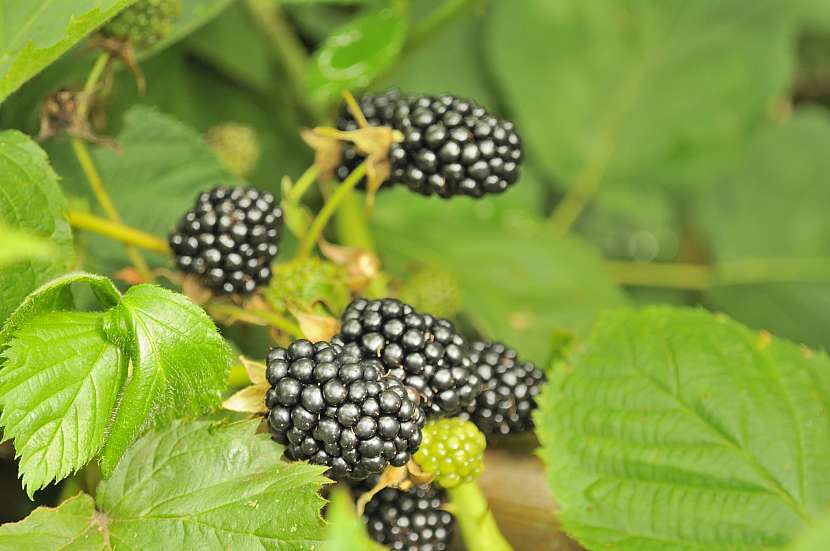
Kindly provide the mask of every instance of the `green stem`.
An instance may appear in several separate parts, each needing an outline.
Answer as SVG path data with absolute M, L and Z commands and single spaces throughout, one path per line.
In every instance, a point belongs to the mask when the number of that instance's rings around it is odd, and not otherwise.
M 467 548 L 473 550 L 502 551 L 513 551 L 512 547 L 501 533 L 484 496 L 475 482 L 469 482 L 452 489 L 447 490 L 452 506 L 451 511 L 460 527 Z
M 127 245 L 165 254 L 170 254 L 169 246 L 163 239 L 120 223 L 116 223 L 94 215 L 77 211 L 67 211 L 66 217 L 72 227 L 77 229 L 90 231 L 104 236 Z
M 349 246 L 370 252 L 375 252 L 375 246 L 368 222 L 365 205 L 358 194 L 353 193 L 344 198 L 338 211 L 336 219 L 338 237 L 343 245 Z
M 367 165 L 365 161 L 355 168 L 351 173 L 340 185 L 324 205 L 313 222 L 300 244 L 297 257 L 302 259 L 307 258 L 311 253 L 323 230 L 343 199 L 348 196 L 361 179 L 365 176 L 367 169 Z
M 288 199 L 289 202 L 298 203 L 306 192 L 316 180 L 319 173 L 319 168 L 316 164 L 312 164 L 300 177 L 295 183 L 290 192 Z
M 644 263 L 617 261 L 605 261 L 606 268 L 612 280 L 621 285 L 696 290 L 704 290 L 711 286 L 714 275 L 710 266 L 703 265 L 672 263 Z
M 88 76 L 82 91 L 82 96 L 78 108 L 78 117 L 85 120 L 88 113 L 89 102 L 100 78 L 112 57 L 107 51 L 99 55 L 94 64 Z
M 229 317 L 265 326 L 270 326 L 280 330 L 287 334 L 297 338 L 304 338 L 304 334 L 298 325 L 291 321 L 284 318 L 276 313 L 265 310 L 252 310 L 244 309 L 228 303 L 212 303 L 207 306 L 207 310 L 212 313 L 221 315 L 219 317 Z

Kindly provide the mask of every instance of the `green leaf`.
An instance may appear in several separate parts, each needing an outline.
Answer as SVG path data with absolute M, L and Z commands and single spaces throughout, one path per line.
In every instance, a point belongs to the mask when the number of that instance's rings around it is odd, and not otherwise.
M 696 215 L 699 226 L 708 238 L 718 262 L 718 285 L 706 294 L 707 305 L 724 311 L 746 323 L 818 347 L 830 348 L 830 336 L 826 330 L 830 322 L 830 225 L 824 206 L 830 201 L 830 188 L 817 183 L 825 181 L 830 171 L 830 161 L 824 144 L 830 143 L 830 117 L 822 110 L 799 111 L 790 122 L 769 128 L 758 136 L 745 159 L 697 204 Z
M 407 22 L 405 3 L 398 1 L 390 6 L 365 12 L 345 25 L 335 30 L 323 43 L 315 53 L 307 77 L 307 91 L 312 100 L 324 107 L 337 100 L 342 90 L 359 90 L 369 85 L 373 78 L 379 75 L 393 64 L 400 53 L 406 36 Z
M 553 236 L 536 216 L 521 208 L 507 207 L 515 201 L 523 201 L 517 189 L 504 196 L 473 201 L 444 202 L 435 200 L 413 201 L 409 190 L 396 190 L 380 194 L 373 218 L 380 252 L 385 263 L 397 274 L 412 273 L 413 265 L 434 266 L 451 273 L 460 284 L 464 294 L 465 311 L 479 330 L 489 337 L 507 342 L 521 351 L 522 355 L 540 363 L 547 359 L 549 341 L 554 332 L 563 330 L 580 333 L 589 328 L 599 310 L 624 304 L 623 294 L 609 281 L 600 259 L 592 249 L 575 238 L 560 239 Z
M 830 499 L 830 479 L 825 475 L 830 456 L 830 360 L 827 356 L 751 330 L 723 316 L 714 316 L 704 311 L 657 307 L 639 311 L 624 310 L 602 316 L 591 338 L 580 346 L 568 363 L 556 369 L 540 400 L 540 411 L 536 421 L 553 494 L 562 506 L 558 516 L 569 533 L 590 549 L 724 551 L 783 548 L 804 525 L 826 510 Z
M 138 59 L 144 60 L 166 49 L 194 32 L 222 13 L 235 0 L 182 0 L 182 13 L 177 19 L 171 33 L 149 49 L 139 52 Z
M 105 313 L 55 312 L 31 320 L 18 331 L 3 355 L 5 359 L 0 376 L 0 423 L 3 427 L 5 438 L 13 438 L 20 461 L 19 469 L 29 496 L 53 480 L 61 480 L 87 463 L 100 450 L 121 387 L 127 375 L 127 358 L 105 335 L 103 325 Z
M 364 522 L 356 512 L 354 502 L 346 490 L 340 489 L 333 492 L 327 511 L 327 520 L 326 541 L 322 547 L 322 551 L 349 551 L 360 550 L 369 551 L 386 549 L 368 536 Z
M 830 514 L 825 514 L 820 520 L 809 527 L 799 536 L 794 544 L 788 547 L 788 551 L 825 551 L 830 540 Z
M 0 224 L 0 268 L 22 260 L 42 260 L 58 253 L 57 249 L 53 243 L 46 239 L 35 236 L 28 232 L 15 230 L 5 226 L 1 221 Z
M 96 516 L 93 499 L 85 494 L 80 494 L 65 501 L 57 508 L 39 507 L 21 522 L 4 524 L 0 528 L 0 551 L 19 551 L 23 549 L 45 550 L 99 551 L 108 549 L 105 538 L 104 529 L 101 525 L 101 520 Z
M 201 414 L 219 402 L 231 362 L 229 348 L 206 313 L 184 296 L 153 285 L 145 284 L 131 287 L 113 312 L 112 326 L 128 350 L 133 369 L 132 376 L 125 389 L 102 456 L 102 469 L 106 475 L 111 473 L 130 444 L 147 429 L 176 417 Z
M 125 550 L 187 548 L 304 550 L 316 547 L 322 538 L 322 524 L 319 514 L 323 501 L 317 493 L 325 481 L 322 475 L 324 468 L 301 462 L 288 464 L 281 461 L 283 448 L 271 441 L 267 434 L 257 434 L 258 419 L 236 423 L 215 425 L 208 421 L 176 422 L 164 430 L 146 435 L 132 446 L 110 479 L 99 484 L 96 500 L 99 507 L 109 518 L 110 541 L 116 548 Z
M 34 317 L 50 312 L 70 309 L 74 306 L 70 285 L 84 283 L 89 286 L 104 308 L 109 308 L 117 304 L 122 295 L 109 278 L 82 272 L 73 272 L 51 280 L 29 294 L 26 298 L 11 315 L 0 330 L 0 352 L 22 325 Z
M 0 268 L 0 280 L 4 281 L 0 289 L 0 322 L 4 321 L 28 294 L 40 285 L 68 270 L 74 257 L 71 231 L 63 215 L 65 208 L 65 200 L 57 183 L 57 177 L 50 167 L 45 154 L 31 139 L 19 132 L 10 130 L 0 133 L 0 222 L 10 228 L 51 240 L 58 249 L 58 253 L 47 259 L 22 261 Z
M 3 27 L 0 31 L 0 103 L 23 83 L 43 69 L 71 47 L 135 0 L 62 0 L 58 2 L 47 0 L 0 0 L 0 12 L 3 18 Z
M 750 132 L 763 121 L 773 100 L 788 93 L 792 68 L 792 37 L 797 4 L 774 0 L 696 0 L 636 1 L 528 0 L 519 10 L 510 2 L 494 2 L 487 44 L 494 75 L 508 95 L 531 158 L 568 186 L 581 179 L 598 178 L 607 186 L 639 186 L 662 189 L 706 185 L 730 163 Z

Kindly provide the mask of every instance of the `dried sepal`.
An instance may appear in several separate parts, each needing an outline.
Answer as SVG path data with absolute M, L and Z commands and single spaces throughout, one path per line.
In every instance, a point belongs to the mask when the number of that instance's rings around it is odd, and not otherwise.
M 146 80 L 142 71 L 137 61 L 135 46 L 130 42 L 98 34 L 91 39 L 91 44 L 93 49 L 100 49 L 104 51 L 114 58 L 120 60 L 123 65 L 133 74 L 139 94 L 144 95 L 146 91 Z
M 304 336 L 311 342 L 329 341 L 340 331 L 340 324 L 338 320 L 332 317 L 306 312 L 296 308 L 289 307 L 289 311 L 297 321 Z
M 267 383 L 266 374 L 266 365 L 263 363 L 254 361 L 240 354 L 239 359 L 243 366 L 252 384 L 262 384 Z
M 227 410 L 244 413 L 262 414 L 268 412 L 265 402 L 265 397 L 270 385 L 266 382 L 253 384 L 243 388 L 222 402 L 222 407 Z
M 313 129 L 302 129 L 300 133 L 301 137 L 314 152 L 315 158 L 314 163 L 319 169 L 321 178 L 326 179 L 331 179 L 342 158 L 342 145 L 336 137 L 328 135 L 325 132 L 321 133 L 318 128 Z

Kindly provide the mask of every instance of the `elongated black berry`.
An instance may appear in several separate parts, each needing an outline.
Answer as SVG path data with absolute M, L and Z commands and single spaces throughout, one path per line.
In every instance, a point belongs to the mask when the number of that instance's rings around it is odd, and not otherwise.
M 402 96 L 395 90 L 383 94 L 363 96 L 359 101 L 370 125 L 390 126 L 403 134 L 404 140 L 390 149 L 392 165 L 391 183 L 401 183 L 424 195 L 436 195 L 446 198 L 461 195 L 480 197 L 486 194 L 503 192 L 517 181 L 523 156 L 522 143 L 513 123 L 494 116 L 475 102 L 450 95 L 434 96 L 419 95 Z M 358 152 L 350 147 L 345 150 L 343 163 L 337 174 L 344 178 L 362 159 Z M 349 131 L 357 128 L 357 123 L 344 107 L 337 122 L 338 128 Z
M 530 362 L 522 362 L 518 357 L 516 351 L 498 342 L 478 342 L 470 344 L 468 356 L 482 384 L 482 390 L 475 402 L 468 410 L 471 420 L 487 435 L 504 435 L 525 432 L 532 428 L 532 413 L 536 406 L 535 398 L 540 393 L 546 378 L 543 372 Z
M 313 344 L 305 340 L 297 340 L 287 348 L 274 348 L 268 353 L 266 376 L 271 386 L 266 395 L 269 428 L 274 440 L 286 446 L 289 458 L 329 466 L 332 477 L 360 479 L 382 472 L 388 465 L 404 466 L 420 445 L 425 416 L 413 391 L 406 389 L 399 379 L 385 375 L 379 361 L 361 359 L 335 345 L 324 342 Z
M 249 188 L 220 186 L 198 196 L 193 208 L 185 214 L 169 237 L 169 244 L 176 257 L 176 265 L 184 272 L 197 275 L 202 285 L 219 294 L 239 293 L 246 294 L 269 282 L 272 275 L 270 265 L 277 253 L 284 223 L 282 210 L 271 193 Z
M 393 377 L 399 378 L 408 386 L 415 388 L 424 399 L 431 413 L 437 415 L 453 415 L 472 405 L 480 389 L 480 382 L 464 352 L 465 342 L 449 321 L 417 312 L 411 306 L 394 299 L 373 300 L 357 299 L 351 303 L 342 316 L 341 333 L 334 339 L 366 358 L 378 358 Z

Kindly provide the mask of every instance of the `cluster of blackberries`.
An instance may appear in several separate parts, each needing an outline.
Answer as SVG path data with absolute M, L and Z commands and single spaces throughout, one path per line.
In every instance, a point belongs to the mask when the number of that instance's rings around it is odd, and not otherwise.
M 403 134 L 404 140 L 389 150 L 392 164 L 391 184 L 404 184 L 412 190 L 427 196 L 434 194 L 446 198 L 461 195 L 480 197 L 485 194 L 503 192 L 518 180 L 520 166 L 523 156 L 521 140 L 512 122 L 497 118 L 473 101 L 449 95 L 433 96 L 421 95 L 403 96 L 397 91 L 393 90 L 377 95 L 367 95 L 359 98 L 359 104 L 370 126 L 390 126 Z M 336 171 L 342 180 L 364 159 L 352 146 L 344 148 L 342 164 Z M 336 125 L 341 130 L 354 130 L 359 127 L 345 105 L 341 109 Z
M 329 466 L 333 477 L 360 479 L 382 472 L 388 465 L 404 466 L 420 445 L 425 416 L 414 392 L 403 385 L 400 380 L 385 374 L 382 365 L 376 360 L 359 358 L 337 345 L 323 342 L 313 344 L 305 340 L 297 340 L 287 348 L 274 348 L 268 353 L 266 377 L 271 386 L 266 395 L 269 428 L 274 440 L 287 446 L 287 455 L 292 459 L 309 461 L 315 464 Z
M 379 359 L 387 371 L 406 385 L 417 390 L 432 414 L 445 416 L 457 414 L 473 405 L 480 389 L 480 382 L 465 354 L 464 341 L 449 321 L 415 311 L 411 306 L 394 299 L 368 300 L 360 298 L 353 301 L 342 316 L 341 332 L 334 340 L 362 357 Z
M 448 547 L 452 536 L 454 525 L 453 515 L 441 508 L 445 497 L 440 489 L 433 486 L 424 485 L 405 490 L 393 488 L 385 488 L 375 495 L 366 506 L 363 516 L 370 537 L 393 551 L 445 551 Z
M 197 275 L 202 285 L 219 294 L 247 294 L 270 281 L 272 274 L 270 264 L 279 251 L 278 245 L 284 223 L 282 210 L 271 193 L 249 188 L 219 186 L 198 196 L 193 208 L 185 214 L 169 237 L 169 244 L 175 255 L 177 266 L 184 272 Z

